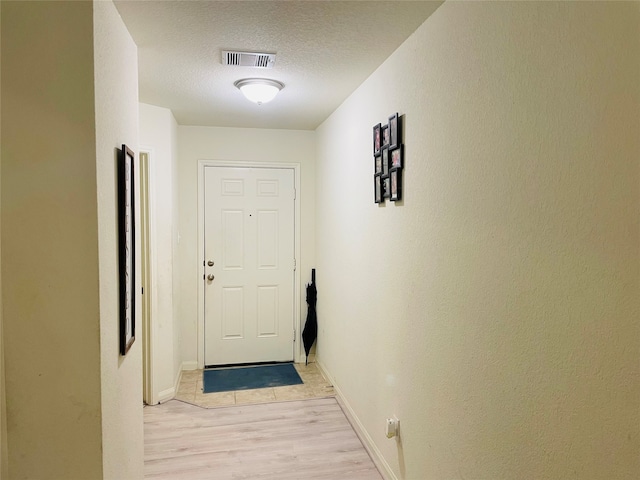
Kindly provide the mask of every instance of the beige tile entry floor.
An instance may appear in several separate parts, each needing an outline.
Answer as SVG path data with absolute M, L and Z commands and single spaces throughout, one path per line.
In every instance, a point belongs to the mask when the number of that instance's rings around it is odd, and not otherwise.
M 203 387 L 202 370 L 183 371 L 176 399 L 198 406 L 206 408 L 212 408 L 224 406 L 256 404 L 278 401 L 299 400 L 315 398 L 331 397 L 335 396 L 333 386 L 326 380 L 314 362 L 307 365 L 303 364 L 294 364 L 304 384 L 291 386 L 213 393 L 203 393 Z

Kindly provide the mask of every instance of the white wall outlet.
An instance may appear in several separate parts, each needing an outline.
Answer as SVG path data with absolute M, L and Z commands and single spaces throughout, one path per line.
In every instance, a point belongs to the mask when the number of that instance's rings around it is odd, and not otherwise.
M 399 431 L 399 421 L 394 415 L 394 417 L 386 419 L 385 431 L 387 438 L 392 438 L 398 435 Z

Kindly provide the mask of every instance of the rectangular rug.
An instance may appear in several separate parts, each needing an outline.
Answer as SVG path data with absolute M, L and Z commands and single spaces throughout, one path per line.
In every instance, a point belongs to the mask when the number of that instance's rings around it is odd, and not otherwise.
M 244 367 L 236 367 L 212 369 L 205 369 L 203 373 L 203 379 L 204 393 L 254 389 L 293 385 L 304 384 L 292 363 L 285 364 L 267 365 Z

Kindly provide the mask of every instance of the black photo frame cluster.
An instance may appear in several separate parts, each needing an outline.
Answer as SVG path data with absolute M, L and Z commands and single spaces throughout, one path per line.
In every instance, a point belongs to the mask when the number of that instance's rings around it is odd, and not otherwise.
M 396 113 L 390 117 L 386 125 L 378 124 L 373 127 L 374 182 L 374 202 L 378 204 L 384 203 L 386 199 L 396 202 L 402 199 L 402 172 L 404 165 L 404 150 L 402 142 L 401 117 Z
M 135 236 L 134 169 L 135 153 L 124 144 L 119 152 L 118 171 L 118 212 L 119 234 L 119 284 L 120 324 L 120 354 L 125 356 L 135 341 Z

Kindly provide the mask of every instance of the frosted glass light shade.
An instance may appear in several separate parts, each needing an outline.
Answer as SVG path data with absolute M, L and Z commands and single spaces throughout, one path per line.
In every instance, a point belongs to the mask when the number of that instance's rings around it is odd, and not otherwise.
M 259 105 L 270 102 L 284 86 L 283 84 L 274 80 L 264 79 L 243 79 L 235 82 L 234 84 L 243 94 L 247 99 Z

